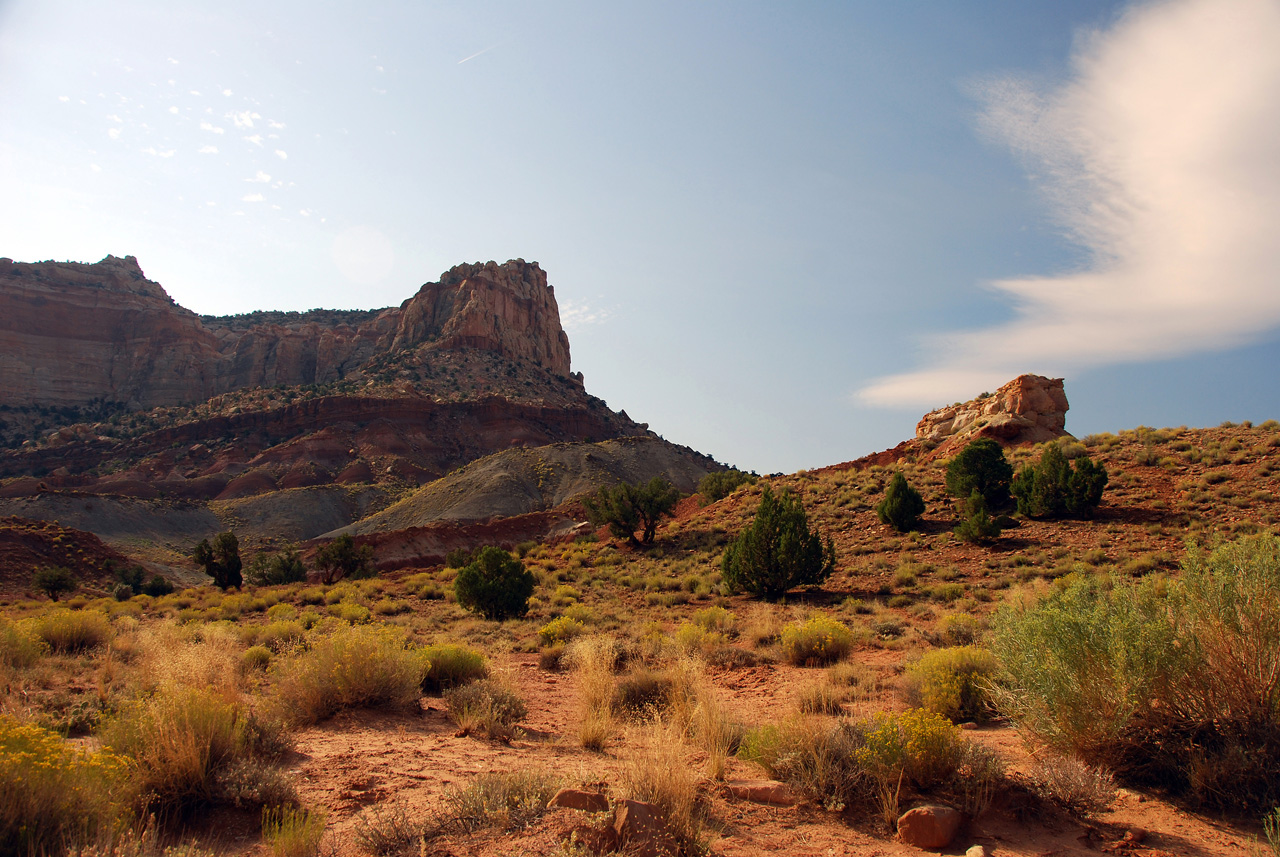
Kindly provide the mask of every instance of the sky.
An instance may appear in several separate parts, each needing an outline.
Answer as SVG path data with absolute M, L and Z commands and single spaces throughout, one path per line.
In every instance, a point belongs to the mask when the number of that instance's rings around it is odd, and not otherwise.
M 1026 371 L 1065 379 L 1072 434 L 1280 417 L 1280 0 L 801 2 L 322 2 L 0 0 L 0 257 L 86 261 L 128 254 L 181 305 L 202 314 L 395 306 L 457 263 L 524 258 L 546 269 L 586 389 L 668 439 L 761 474 L 825 466 L 882 450 L 910 437 L 923 412 L 988 391 Z

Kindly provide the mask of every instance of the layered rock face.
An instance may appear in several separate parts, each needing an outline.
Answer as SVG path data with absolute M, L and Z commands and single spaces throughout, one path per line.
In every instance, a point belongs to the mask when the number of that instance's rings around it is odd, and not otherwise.
M 961 445 L 979 437 L 990 437 L 1006 443 L 1039 443 L 1065 435 L 1065 415 L 1069 407 L 1062 380 L 1027 374 L 1016 378 L 998 389 L 995 393 L 932 411 L 921 418 L 916 429 L 916 439 L 936 444 Z
M 227 318 L 203 318 L 176 305 L 159 284 L 146 279 L 135 257 L 108 257 L 95 264 L 45 262 L 28 264 L 0 258 L 0 404 L 80 407 L 96 400 L 143 408 L 202 401 L 221 393 L 260 386 L 325 384 L 355 376 L 376 356 L 415 350 L 478 349 L 533 364 L 561 377 L 571 377 L 568 339 L 560 325 L 554 293 L 538 264 L 521 261 L 456 266 L 398 307 L 370 312 L 267 313 Z

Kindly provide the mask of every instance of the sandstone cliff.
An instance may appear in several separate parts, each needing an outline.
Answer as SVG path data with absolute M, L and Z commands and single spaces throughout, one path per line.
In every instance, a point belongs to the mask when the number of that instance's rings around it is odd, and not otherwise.
M 1065 415 L 1069 406 L 1064 390 L 1063 379 L 1052 379 L 1036 375 L 1024 374 L 1007 383 L 991 394 L 985 394 L 973 400 L 937 409 L 923 416 L 917 425 L 916 439 L 956 449 L 979 437 L 990 437 L 1009 444 L 1044 442 L 1065 435 Z
M 94 401 L 120 403 L 132 409 L 200 402 L 222 393 L 256 387 L 324 385 L 382 370 L 391 356 L 409 355 L 419 364 L 430 365 L 433 353 L 474 348 L 571 378 L 568 340 L 560 324 L 553 288 L 537 264 L 521 261 L 456 266 L 398 307 L 371 312 L 262 313 L 228 318 L 201 317 L 175 304 L 160 285 L 146 279 L 135 257 L 108 257 L 95 264 L 44 262 L 27 264 L 0 258 L 0 405 L 80 408 Z

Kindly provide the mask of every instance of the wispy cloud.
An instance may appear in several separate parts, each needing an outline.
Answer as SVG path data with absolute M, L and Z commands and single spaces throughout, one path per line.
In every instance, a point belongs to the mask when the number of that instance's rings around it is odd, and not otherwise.
M 240 200 L 244 202 L 261 202 L 266 199 L 262 193 L 245 194 Z
M 474 59 L 494 49 L 500 45 L 498 44 L 494 44 L 479 51 L 458 61 L 457 64 L 462 64 Z
M 1086 250 L 1089 262 L 1076 272 L 997 281 L 990 286 L 1011 300 L 1016 316 L 1004 325 L 938 337 L 928 345 L 932 356 L 925 369 L 878 379 L 857 394 L 867 404 L 915 407 L 963 398 L 1027 370 L 1056 376 L 1106 364 L 1157 359 L 1248 343 L 1280 325 L 1280 49 L 1280 6 L 1271 0 L 1176 0 L 1136 5 L 1112 27 L 1079 41 L 1070 80 L 1044 93 L 1013 77 L 986 82 L 984 125 L 1025 157 L 1067 233 Z
M 203 154 L 218 154 L 218 147 L 211 145 L 206 145 L 201 147 L 198 151 L 198 153 Z
M 564 300 L 560 307 L 560 314 L 562 326 L 566 331 L 570 332 L 606 322 L 612 315 L 612 311 L 608 309 L 593 307 L 587 304 L 571 300 Z
M 247 182 L 260 183 L 269 183 L 271 180 L 271 176 L 263 171 L 260 170 L 256 172 L 254 177 L 243 179 Z

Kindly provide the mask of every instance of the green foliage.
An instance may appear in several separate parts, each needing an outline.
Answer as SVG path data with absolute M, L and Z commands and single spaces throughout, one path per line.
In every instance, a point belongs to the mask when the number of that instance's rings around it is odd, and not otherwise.
M 670 514 L 680 497 L 679 491 L 662 477 L 655 477 L 643 485 L 621 484 L 613 487 L 601 486 L 596 497 L 582 500 L 590 521 L 597 526 L 607 524 L 615 537 L 624 538 L 634 545 L 648 545 L 654 540 L 659 519 Z M 636 538 L 636 531 L 641 531 L 640 539 Z
M 370 545 L 357 546 L 353 538 L 348 534 L 342 534 L 316 551 L 313 561 L 316 567 L 321 573 L 321 582 L 330 585 L 344 578 L 359 579 L 373 575 L 373 551 Z
M 486 677 L 489 672 L 484 656 L 479 652 L 461 645 L 445 643 L 428 646 L 423 652 L 430 662 L 430 667 L 425 676 L 422 685 L 424 690 L 441 690 L 463 685 Z
M 489 826 L 505 830 L 516 830 L 529 826 L 546 812 L 548 802 L 558 789 L 558 781 L 542 772 L 525 770 L 480 774 L 465 786 L 457 785 L 451 786 L 442 797 L 441 826 L 446 830 L 471 833 Z
M 731 494 L 739 487 L 745 484 L 755 484 L 759 478 L 755 475 L 731 468 L 722 471 L 718 471 L 706 474 L 699 482 L 698 491 L 708 503 L 717 501 Z
M 114 568 L 114 574 L 118 581 L 123 584 L 130 590 L 131 594 L 138 594 L 142 592 L 145 580 L 145 570 L 139 566 L 133 566 L 125 568 Z
M 243 582 L 241 573 L 242 563 L 239 554 L 238 541 L 233 532 L 228 531 L 216 535 L 212 544 L 206 539 L 197 544 L 192 554 L 193 560 L 204 568 L 206 574 L 213 578 L 215 585 L 224 590 L 231 588 L 239 588 Z
M 964 518 L 954 531 L 958 538 L 971 543 L 980 544 L 988 542 L 999 537 L 1001 530 L 999 525 L 990 515 L 984 496 L 975 488 L 964 504 Z
M 820 665 L 843 659 L 853 647 L 853 635 L 849 628 L 839 621 L 823 615 L 817 615 L 802 623 L 786 625 L 781 636 L 781 647 L 784 657 L 790 662 L 797 665 Z
M 459 571 L 454 582 L 455 592 L 460 605 L 487 618 L 500 621 L 507 618 L 523 616 L 528 610 L 528 601 L 537 583 L 534 575 L 525 568 L 522 562 L 500 548 L 490 546 L 481 549 L 473 562 Z
M 57 566 L 37 570 L 33 575 L 32 583 L 35 588 L 45 593 L 54 602 L 58 601 L 61 594 L 73 591 L 78 588 L 79 584 L 76 578 L 68 568 Z
M 175 589 L 174 584 L 158 573 L 152 576 L 142 587 L 142 594 L 154 597 L 158 597 L 172 593 Z
M 956 722 L 970 721 L 981 722 L 989 718 L 988 688 L 998 672 L 998 661 L 988 650 L 973 646 L 959 646 L 928 651 L 919 660 L 907 667 L 905 675 L 908 699 L 914 704 Z
M 561 616 L 551 621 L 538 630 L 539 641 L 542 646 L 549 646 L 566 643 L 584 632 L 585 628 L 583 623 L 568 616 Z
M 318 853 L 325 826 L 325 814 L 320 812 L 284 806 L 280 807 L 264 807 L 261 824 L 263 840 L 270 846 L 273 857 L 312 857 Z
M 459 548 L 449 551 L 446 555 L 445 564 L 447 568 L 460 569 L 464 567 L 473 561 L 474 557 L 471 551 L 463 548 Z
M 1003 448 L 997 441 L 987 438 L 981 438 L 970 443 L 948 463 L 945 478 L 946 489 L 954 498 L 967 499 L 975 490 L 981 494 L 987 505 L 998 508 L 1008 501 L 1010 484 L 1014 471 L 1005 457 Z
M 246 576 L 251 584 L 260 586 L 285 584 L 306 581 L 306 569 L 295 546 L 287 546 L 272 554 L 260 553 L 256 554 L 248 569 Z
M 723 580 L 730 591 L 745 591 L 769 600 L 776 600 L 796 586 L 821 584 L 834 571 L 835 561 L 834 543 L 830 537 L 824 541 L 816 530 L 810 532 L 805 511 L 799 499 L 787 492 L 775 495 L 766 484 L 754 521 L 727 546 L 722 559 Z
M 1012 481 L 1010 490 L 1016 499 L 1018 512 L 1031 517 L 1075 517 L 1090 518 L 1099 504 L 1108 479 L 1106 468 L 1087 457 L 1079 457 L 1073 466 L 1057 444 L 1047 444 L 1038 463 L 1024 466 Z
M 892 477 L 883 499 L 876 507 L 876 512 L 881 522 L 890 526 L 899 532 L 907 532 L 917 528 L 925 509 L 925 504 L 919 492 L 910 486 L 905 477 L 899 472 Z
M 1110 769 L 1127 781 L 1159 785 L 1211 805 L 1256 809 L 1280 804 L 1280 770 L 1273 761 L 1280 756 L 1280 538 L 1263 534 L 1222 545 L 1209 553 L 1194 547 L 1185 555 L 1182 578 L 1174 582 L 1147 578 L 1139 582 L 1093 577 L 1075 579 L 1038 604 L 1007 606 L 997 617 L 993 647 L 1007 675 L 1001 706 L 1048 744 Z

